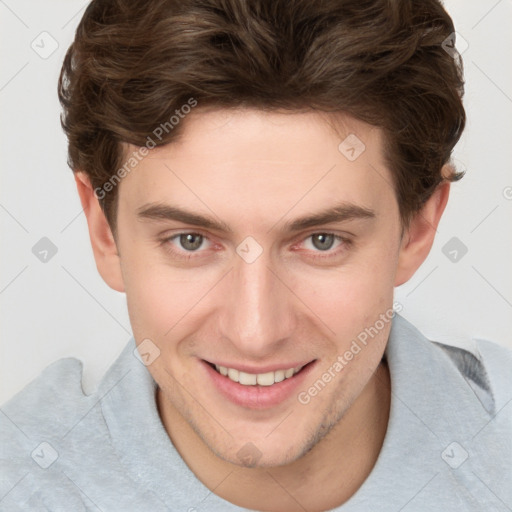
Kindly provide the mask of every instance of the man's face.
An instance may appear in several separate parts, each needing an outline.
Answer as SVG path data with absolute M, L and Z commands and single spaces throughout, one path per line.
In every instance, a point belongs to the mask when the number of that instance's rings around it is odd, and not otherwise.
M 266 113 L 254 110 L 196 112 L 185 118 L 185 130 L 181 141 L 151 151 L 122 182 L 119 189 L 118 246 L 131 323 L 137 344 L 149 338 L 155 360 L 147 367 L 161 389 L 165 407 L 182 416 L 215 454 L 231 462 L 274 466 L 291 462 L 307 452 L 335 425 L 364 388 L 381 361 L 391 322 L 377 322 L 391 309 L 402 230 L 390 172 L 384 165 L 381 131 L 345 116 L 336 131 L 327 123 L 328 115 Z M 337 208 L 340 218 L 300 224 L 299 220 Z M 210 219 L 211 225 L 197 225 L 190 219 L 170 217 L 179 210 Z M 372 335 L 356 350 L 352 342 L 373 325 Z M 352 137 L 339 147 L 348 134 L 356 134 L 366 147 L 351 145 Z M 292 368 L 301 370 L 289 378 Z M 354 357 L 343 357 L 348 350 Z

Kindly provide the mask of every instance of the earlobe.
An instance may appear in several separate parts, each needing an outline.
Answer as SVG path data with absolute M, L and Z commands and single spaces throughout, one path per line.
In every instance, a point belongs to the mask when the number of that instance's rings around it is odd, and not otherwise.
M 122 275 L 120 258 L 115 240 L 110 227 L 103 211 L 95 194 L 89 179 L 87 175 L 78 170 L 75 174 L 75 179 L 80 200 L 86 216 L 91 244 L 97 268 L 101 276 L 108 286 L 117 291 L 124 292 L 124 284 Z
M 400 250 L 397 271 L 395 281 L 395 286 L 399 286 L 407 282 L 414 274 L 427 257 L 433 244 L 438 225 L 447 203 L 449 195 L 450 183 L 446 181 L 441 183 L 419 212 L 415 214 L 410 223 L 403 236 L 402 243 Z

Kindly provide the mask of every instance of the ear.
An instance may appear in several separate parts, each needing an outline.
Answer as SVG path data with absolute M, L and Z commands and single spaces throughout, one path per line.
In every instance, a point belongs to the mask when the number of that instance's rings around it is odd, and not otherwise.
M 124 285 L 121 268 L 120 259 L 114 237 L 87 175 L 80 170 L 75 173 L 75 179 L 82 206 L 87 219 L 89 233 L 93 252 L 97 268 L 101 276 L 108 286 L 117 291 L 124 292 Z
M 427 257 L 431 249 L 434 240 L 438 225 L 447 203 L 449 195 L 450 183 L 446 181 L 440 184 L 424 205 L 421 210 L 416 213 L 404 233 L 400 250 L 397 271 L 395 281 L 395 286 L 399 286 L 407 282 L 414 274 Z

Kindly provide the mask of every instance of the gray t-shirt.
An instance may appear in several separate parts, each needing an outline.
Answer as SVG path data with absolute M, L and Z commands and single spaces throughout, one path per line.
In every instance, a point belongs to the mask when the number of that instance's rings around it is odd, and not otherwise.
M 134 354 L 135 342 L 133 337 L 92 394 L 84 395 L 81 384 L 82 362 L 72 358 L 59 360 L 45 369 L 40 376 L 0 408 L 0 511 L 140 511 L 225 512 L 245 510 L 230 503 L 208 490 L 195 476 L 173 446 L 159 418 L 155 398 L 156 385 L 148 370 Z M 386 356 L 391 376 L 392 395 L 389 423 L 383 446 L 375 466 L 359 490 L 343 505 L 335 509 L 343 512 L 380 511 L 512 511 L 512 352 L 488 341 L 476 341 L 468 351 L 429 341 L 398 314 L 393 320 Z

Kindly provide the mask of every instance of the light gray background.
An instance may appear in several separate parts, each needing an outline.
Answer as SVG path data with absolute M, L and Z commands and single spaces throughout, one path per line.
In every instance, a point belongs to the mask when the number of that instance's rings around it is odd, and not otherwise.
M 0 247 L 0 296 L 1 318 L 0 358 L 0 404 L 18 391 L 56 359 L 70 356 L 80 358 L 85 364 L 84 389 L 89 392 L 126 343 L 131 334 L 124 295 L 109 289 L 97 272 L 90 247 L 85 217 L 81 209 L 72 174 L 66 163 L 66 140 L 59 123 L 59 107 L 56 90 L 61 63 L 87 2 L 73 0 L 29 1 L 0 0 L 0 63 L 1 151 L 0 224 L 2 236 Z M 466 78 L 467 129 L 455 152 L 455 164 L 467 170 L 466 178 L 452 187 L 451 198 L 430 256 L 411 281 L 396 291 L 396 298 L 404 307 L 402 314 L 420 328 L 428 337 L 458 345 L 474 338 L 489 339 L 512 348 L 512 138 L 512 104 L 511 37 L 512 0 L 488 1 L 449 0 L 445 4 L 461 37 L 457 45 L 463 53 Z M 32 252 L 32 247 L 43 237 L 48 237 L 59 249 L 55 256 L 43 264 Z M 454 263 L 443 253 L 443 246 L 456 236 L 469 250 Z M 59 47 L 48 56 L 56 42 Z

